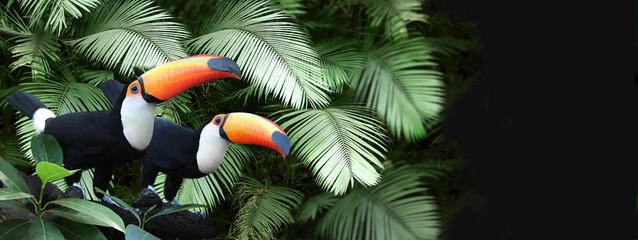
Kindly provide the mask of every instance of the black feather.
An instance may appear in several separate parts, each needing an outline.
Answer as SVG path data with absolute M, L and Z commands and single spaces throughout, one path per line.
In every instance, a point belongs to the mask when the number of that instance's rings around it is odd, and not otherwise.
M 118 99 L 118 97 L 124 88 L 125 86 L 117 81 L 113 80 L 109 80 L 107 81 L 99 84 L 99 87 L 104 94 L 105 96 L 112 105 L 115 105 Z
M 38 99 L 32 95 L 23 91 L 16 91 L 4 99 L 13 107 L 19 111 L 25 116 L 30 117 L 28 118 L 33 118 L 35 111 L 41 108 L 46 108 L 46 106 Z

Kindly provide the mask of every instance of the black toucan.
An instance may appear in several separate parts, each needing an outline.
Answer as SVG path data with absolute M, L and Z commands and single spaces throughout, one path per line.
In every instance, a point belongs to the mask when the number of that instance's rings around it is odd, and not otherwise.
M 185 127 L 164 119 L 155 118 L 153 134 L 150 144 L 141 159 L 142 169 L 142 184 L 152 190 L 152 186 L 159 172 L 166 173 L 166 178 L 164 188 L 164 195 L 167 200 L 179 204 L 174 198 L 184 178 L 200 178 L 215 171 L 223 160 L 226 151 L 230 143 L 262 145 L 278 152 L 285 158 L 289 154 L 290 143 L 286 134 L 278 125 L 267 119 L 251 113 L 234 112 L 226 114 L 219 114 L 205 122 L 196 130 Z M 119 82 L 109 81 L 99 85 L 103 92 L 108 99 L 113 101 L 114 97 L 112 93 L 123 87 Z
M 118 96 L 113 102 L 113 107 L 110 111 L 76 112 L 57 116 L 35 97 L 23 91 L 17 91 L 5 98 L 7 102 L 26 116 L 31 118 L 38 133 L 50 134 L 57 139 L 63 152 L 63 160 L 66 169 L 89 169 L 95 167 L 94 187 L 106 190 L 116 164 L 138 159 L 147 148 L 153 135 L 155 110 L 157 103 L 167 100 L 187 89 L 204 82 L 222 78 L 234 78 L 239 79 L 241 75 L 239 68 L 233 60 L 224 57 L 212 55 L 197 55 L 162 64 L 146 72 L 118 92 Z M 66 179 L 67 184 L 77 186 L 81 175 L 81 170 Z

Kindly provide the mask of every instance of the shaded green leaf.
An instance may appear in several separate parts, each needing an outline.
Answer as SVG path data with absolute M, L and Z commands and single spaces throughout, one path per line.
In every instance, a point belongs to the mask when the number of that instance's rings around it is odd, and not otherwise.
M 124 232 L 124 224 L 121 218 L 110 209 L 97 203 L 92 202 L 80 199 L 70 198 L 64 198 L 49 202 L 52 204 L 57 204 L 62 206 L 62 208 L 56 208 L 47 210 L 47 212 L 79 222 L 89 224 L 97 225 L 101 226 L 112 227 L 120 231 Z
M 297 218 L 297 221 L 304 222 L 309 220 L 313 220 L 317 219 L 317 217 L 333 207 L 340 198 L 331 193 L 325 192 L 310 198 L 303 203 L 301 210 Z
M 102 232 L 95 226 L 81 223 L 69 220 L 65 218 L 56 218 L 53 222 L 58 228 L 61 232 L 66 240 L 106 240 L 106 238 Z
M 30 225 L 31 227 L 31 223 L 29 220 L 19 219 L 9 219 L 0 223 L 0 240 L 13 240 L 22 239 L 27 235 Z
M 100 193 L 107 196 L 113 200 L 122 207 L 128 210 L 131 214 L 137 218 L 138 222 L 138 224 L 141 223 L 141 220 L 138 212 L 133 209 L 132 207 L 122 200 L 121 199 L 114 196 L 112 196 L 102 190 L 98 188 L 95 188 L 95 192 Z
M 17 201 L 13 200 L 6 200 L 4 201 L 0 201 L 0 209 L 4 208 L 9 209 L 13 209 L 22 211 L 26 213 L 32 214 L 33 213 L 22 204 Z
M 9 162 L 0 157 L 0 179 L 4 184 L 9 189 L 20 191 L 24 193 L 30 193 L 29 189 L 25 181 L 16 168 L 12 166 Z
M 21 7 L 26 10 L 32 26 L 39 24 L 47 16 L 46 23 L 45 25 L 47 30 L 59 32 L 58 34 L 67 27 L 67 20 L 68 16 L 75 18 L 80 18 L 82 14 L 81 10 L 88 12 L 90 9 L 94 8 L 99 4 L 99 0 L 21 0 L 20 3 Z
M 71 175 L 79 170 L 74 170 L 70 171 L 60 166 L 53 163 L 45 162 L 41 162 L 36 165 L 35 171 L 42 181 L 43 185 L 53 180 L 63 178 Z
M 60 231 L 55 225 L 48 221 L 40 218 L 36 220 L 31 225 L 28 230 L 27 239 L 32 240 L 57 240 L 64 239 L 64 237 Z
M 34 196 L 28 193 L 20 192 L 22 191 L 12 189 L 4 188 L 0 188 L 0 201 L 5 200 L 21 199 L 25 198 L 34 197 Z
M 130 224 L 126 226 L 125 237 L 126 240 L 158 240 L 160 239 L 142 229 L 135 225 L 131 224 Z
M 362 68 L 365 60 L 363 55 L 355 50 L 354 46 L 356 42 L 341 38 L 332 38 L 320 42 L 315 45 L 316 50 L 320 56 L 321 65 L 324 70 L 324 82 L 328 83 L 331 89 L 337 92 L 341 92 L 344 87 L 349 84 L 349 74 L 356 69 Z
M 33 152 L 33 156 L 36 164 L 42 162 L 46 162 L 53 163 L 57 165 L 62 166 L 63 165 L 62 154 L 62 150 L 57 140 L 53 136 L 46 134 L 39 134 L 32 137 L 31 144 L 31 149 Z

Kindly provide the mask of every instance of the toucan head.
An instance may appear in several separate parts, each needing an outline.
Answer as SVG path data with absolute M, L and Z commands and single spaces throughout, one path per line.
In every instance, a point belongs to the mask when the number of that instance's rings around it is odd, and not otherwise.
M 126 97 L 130 96 L 141 95 L 146 102 L 153 103 L 157 103 L 165 101 L 186 90 L 194 86 L 205 82 L 223 78 L 230 78 L 241 79 L 241 73 L 237 64 L 232 60 L 225 57 L 213 55 L 197 55 L 172 61 L 158 66 L 144 73 L 134 81 L 127 86 Z
M 218 129 L 219 136 L 224 139 L 233 143 L 258 145 L 270 148 L 280 153 L 285 159 L 289 153 L 290 145 L 289 139 L 285 132 L 275 123 L 263 117 L 254 114 L 241 112 L 234 112 L 226 114 L 219 114 L 213 117 L 209 124 L 215 129 Z

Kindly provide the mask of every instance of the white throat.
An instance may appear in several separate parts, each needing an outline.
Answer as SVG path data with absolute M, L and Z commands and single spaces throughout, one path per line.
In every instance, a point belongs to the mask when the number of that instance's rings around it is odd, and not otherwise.
M 231 142 L 221 137 L 219 133 L 219 127 L 211 124 L 207 124 L 203 129 L 201 133 L 199 141 L 199 145 L 196 158 L 197 158 L 198 168 L 201 173 L 208 174 L 214 172 L 219 166 L 223 160 L 226 151 Z
M 141 151 L 146 149 L 151 141 L 153 130 L 156 103 L 149 103 L 145 101 L 141 95 L 135 95 L 133 96 L 127 96 L 124 100 L 120 112 L 124 135 L 130 145 L 136 149 Z

